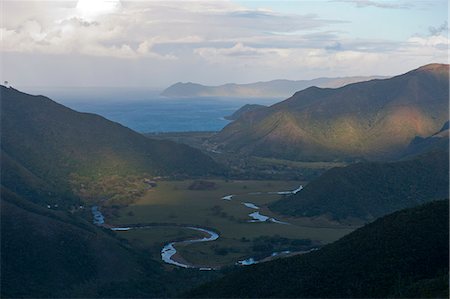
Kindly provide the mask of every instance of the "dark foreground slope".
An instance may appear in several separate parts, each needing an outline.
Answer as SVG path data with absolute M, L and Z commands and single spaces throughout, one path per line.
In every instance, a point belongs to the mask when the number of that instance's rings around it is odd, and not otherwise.
M 320 161 L 339 159 L 383 159 L 396 157 L 405 150 L 416 136 L 426 137 L 438 131 L 448 119 L 449 77 L 449 66 L 442 64 L 430 64 L 402 75 L 387 79 L 370 81 L 351 84 L 336 89 L 312 87 L 296 93 L 290 98 L 267 108 L 247 113 L 227 126 L 211 140 L 221 150 L 258 156 L 307 161 L 309 160 Z
M 127 282 L 145 277 L 156 279 L 161 276 L 162 271 L 161 266 L 155 262 L 149 260 L 146 256 L 131 249 L 112 236 L 84 221 L 67 213 L 52 211 L 22 199 L 8 190 L 2 189 L 1 198 L 1 298 L 34 297 L 88 297 L 104 295 L 108 295 L 108 289 L 110 284 Z M 161 285 L 156 283 L 146 290 L 152 289 L 156 296 L 162 295 Z M 133 294 L 133 290 L 129 290 L 129 294 Z
M 214 282 L 195 289 L 186 295 L 196 297 L 250 297 L 254 298 L 275 297 L 281 298 L 286 297 L 312 297 L 316 298 L 325 297 L 343 298 L 356 297 L 374 297 L 378 298 L 395 297 L 448 297 L 448 284 L 449 258 L 448 201 L 436 201 L 422 206 L 393 213 L 361 228 L 335 242 L 309 254 L 274 261 L 253 266 L 233 272 Z
M 297 216 L 312 216 L 327 215 L 337 219 L 354 218 L 373 219 L 401 209 L 411 207 L 432 200 L 448 198 L 449 176 L 449 162 L 448 151 L 437 151 L 428 153 L 405 161 L 386 163 L 381 162 L 359 163 L 340 168 L 333 168 L 308 184 L 301 192 L 276 202 L 269 207 L 273 210 L 282 213 Z
M 94 226 L 81 216 L 91 217 L 90 213 L 77 204 L 87 200 L 75 191 L 74 178 L 85 178 L 89 183 L 114 178 L 113 184 L 102 186 L 118 188 L 126 196 L 134 191 L 134 179 L 140 183 L 148 176 L 169 176 L 173 177 L 198 176 L 220 173 L 218 165 L 198 150 L 171 142 L 152 140 L 118 124 L 92 114 L 75 112 L 42 96 L 32 96 L 1 86 L 1 97 L 1 298 L 18 297 L 163 297 L 175 293 L 184 283 L 173 286 L 170 280 L 178 276 L 165 274 L 159 263 L 150 259 L 148 252 L 142 252 L 130 247 L 111 232 Z M 104 195 L 110 190 L 98 188 L 99 200 L 110 199 Z M 131 182 L 129 187 L 121 182 Z M 198 276 L 190 275 L 195 280 Z
M 3 188 L 1 192 L 1 283 L 0 298 L 7 298 L 107 298 L 152 298 L 173 297 L 175 294 L 211 279 L 216 273 L 193 270 L 174 270 L 167 273 L 160 264 L 152 259 L 148 251 L 137 250 L 111 232 L 97 227 L 70 213 L 43 208 Z
M 196 149 L 171 142 L 149 139 L 125 127 L 94 114 L 76 112 L 43 96 L 32 96 L 13 89 L 1 86 L 1 141 L 2 163 L 2 185 L 15 192 L 30 199 L 56 194 L 67 197 L 72 197 L 69 181 L 76 175 L 94 180 L 110 176 L 132 175 L 175 176 L 201 176 L 221 173 L 214 161 Z

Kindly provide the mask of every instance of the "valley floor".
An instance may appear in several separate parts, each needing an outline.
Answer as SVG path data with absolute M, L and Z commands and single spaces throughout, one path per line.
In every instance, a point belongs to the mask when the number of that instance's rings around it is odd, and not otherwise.
M 213 242 L 183 243 L 177 245 L 178 257 L 189 264 L 215 268 L 234 265 L 239 261 L 251 258 L 262 259 L 274 252 L 290 251 L 305 251 L 336 240 L 355 229 L 357 225 L 346 225 L 330 221 L 324 218 L 288 218 L 274 213 L 267 208 L 268 204 L 281 198 L 283 194 L 297 189 L 306 182 L 288 181 L 208 180 L 214 187 L 210 190 L 190 190 L 189 187 L 193 185 L 192 179 L 183 181 L 160 181 L 156 187 L 149 190 L 139 199 L 127 207 L 106 206 L 102 208 L 107 217 L 106 222 L 110 225 L 120 227 L 131 225 L 152 225 L 147 229 L 115 231 L 118 236 L 127 240 L 131 245 L 147 250 L 155 260 L 161 261 L 161 249 L 170 242 L 204 237 L 204 233 L 186 228 L 190 226 L 207 228 L 218 233 L 220 237 Z
M 303 181 L 313 179 L 319 176 L 327 170 L 334 167 L 345 167 L 348 163 L 340 161 L 327 161 L 317 162 L 299 161 L 243 155 L 235 152 L 229 152 L 217 149 L 217 144 L 210 143 L 211 138 L 219 132 L 180 132 L 158 133 L 146 133 L 144 135 L 152 139 L 167 140 L 188 145 L 201 150 L 212 158 L 217 162 L 230 170 L 230 177 L 235 179 L 256 180 L 299 180 Z

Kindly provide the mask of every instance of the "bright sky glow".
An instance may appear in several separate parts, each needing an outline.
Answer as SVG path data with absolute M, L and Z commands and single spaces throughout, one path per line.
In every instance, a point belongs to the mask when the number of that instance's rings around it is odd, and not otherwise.
M 89 18 L 94 18 L 100 15 L 111 13 L 117 11 L 120 7 L 120 0 L 78 0 L 76 8 L 80 13 L 82 17 Z
M 1 61 L 0 80 L 7 80 L 16 86 L 128 86 L 165 87 L 179 81 L 189 81 L 213 85 L 231 82 L 242 83 L 278 79 L 307 79 L 324 76 L 381 75 L 398 74 L 431 62 L 448 63 L 448 2 L 442 0 L 424 1 L 380 0 L 248 1 L 244 0 L 162 1 L 147 0 L 135 1 L 101 0 L 57 1 L 20 1 L 2 0 L 0 31 L 2 41 L 0 45 Z

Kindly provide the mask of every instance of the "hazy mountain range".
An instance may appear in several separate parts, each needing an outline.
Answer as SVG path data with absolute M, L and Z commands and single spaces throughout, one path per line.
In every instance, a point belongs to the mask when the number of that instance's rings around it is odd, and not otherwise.
M 170 97 L 248 97 L 269 98 L 276 97 L 285 98 L 290 96 L 296 92 L 312 86 L 316 86 L 326 88 L 337 88 L 352 83 L 371 80 L 372 79 L 385 78 L 381 76 L 361 76 L 357 77 L 327 78 L 320 78 L 309 80 L 275 80 L 264 82 L 260 82 L 245 84 L 239 84 L 231 83 L 218 86 L 207 86 L 190 82 L 185 83 L 179 82 L 165 89 L 160 95 Z
M 243 114 L 240 118 L 228 125 L 211 140 L 221 150 L 265 157 L 273 157 L 296 160 L 310 160 L 317 161 L 341 159 L 382 159 L 393 158 L 403 152 L 415 137 L 427 137 L 438 131 L 448 121 L 449 95 L 449 66 L 442 64 L 431 64 L 389 79 L 379 79 L 347 85 L 336 89 L 328 88 L 311 87 L 296 93 L 291 97 L 267 108 L 254 110 Z

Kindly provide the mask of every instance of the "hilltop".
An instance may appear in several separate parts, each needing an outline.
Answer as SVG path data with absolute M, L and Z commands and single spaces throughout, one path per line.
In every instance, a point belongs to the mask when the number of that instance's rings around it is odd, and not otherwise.
M 242 116 L 244 114 L 251 111 L 255 111 L 261 109 L 266 108 L 266 106 L 257 104 L 246 104 L 237 110 L 232 114 L 228 116 L 225 117 L 225 119 L 230 120 L 236 120 Z

